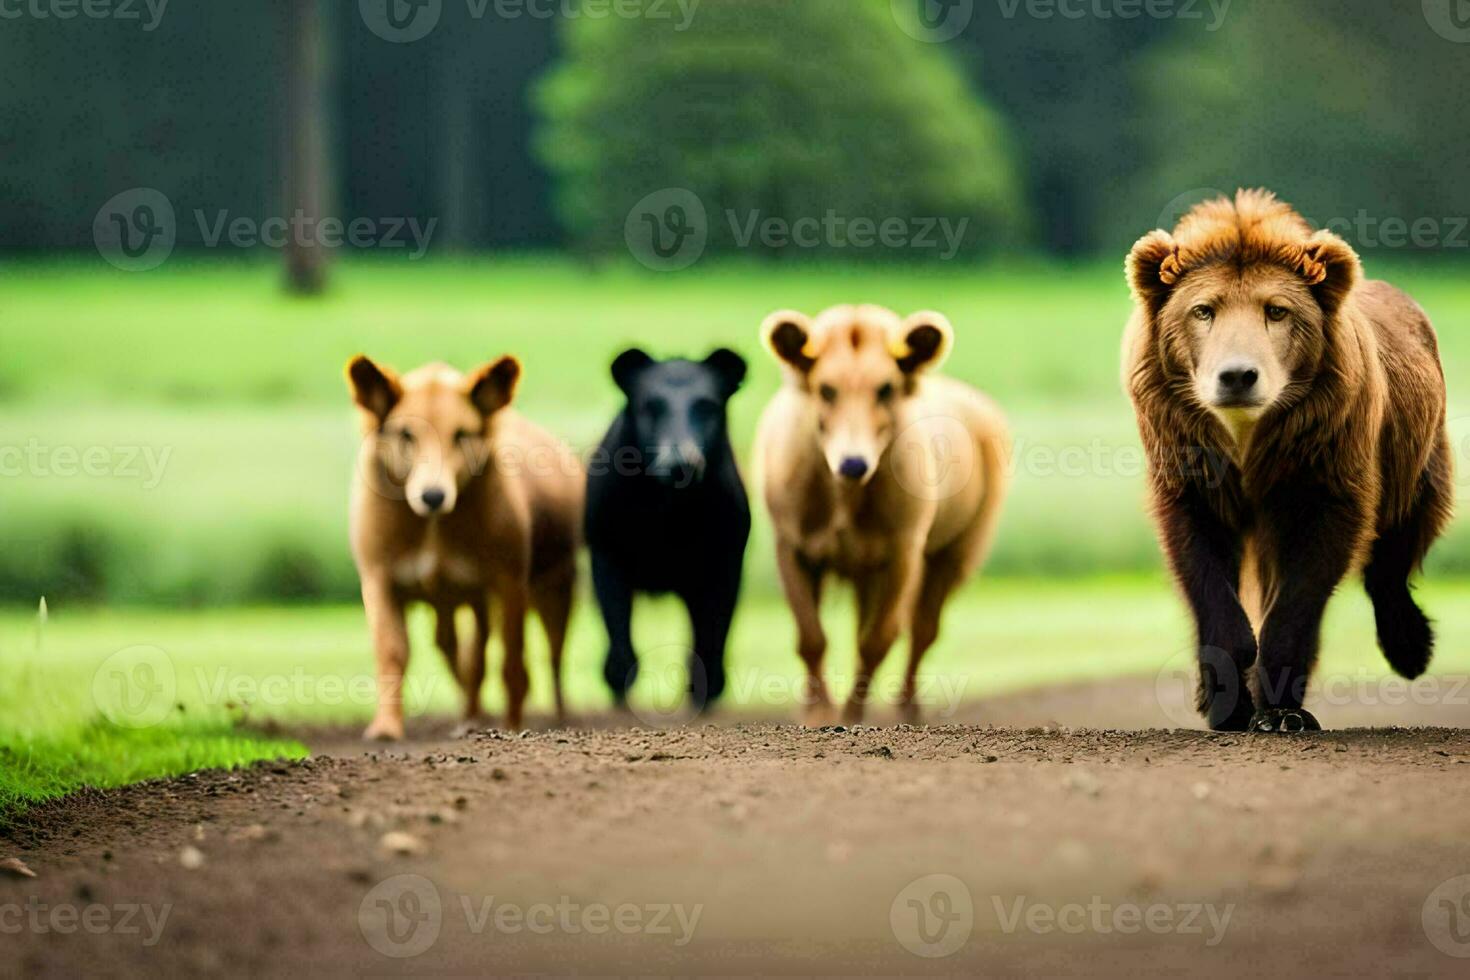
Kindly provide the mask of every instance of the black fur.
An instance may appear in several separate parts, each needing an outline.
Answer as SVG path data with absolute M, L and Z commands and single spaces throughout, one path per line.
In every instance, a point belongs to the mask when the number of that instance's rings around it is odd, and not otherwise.
M 1260 504 L 1265 554 L 1275 558 L 1270 572 L 1278 592 L 1261 630 L 1257 677 L 1258 693 L 1267 708 L 1299 712 L 1319 650 L 1321 623 L 1328 601 L 1352 565 L 1354 543 L 1362 526 L 1372 520 L 1357 499 L 1336 492 L 1329 484 L 1303 480 L 1278 486 L 1264 496 Z
M 1365 588 L 1372 601 L 1379 645 L 1392 668 L 1403 677 L 1413 679 L 1423 674 L 1433 656 L 1434 636 L 1431 622 L 1413 600 L 1409 585 L 1410 576 L 1418 569 L 1437 531 L 1434 504 L 1438 498 L 1436 488 L 1447 485 L 1451 478 L 1447 451 L 1442 444 L 1431 459 L 1429 470 L 1423 476 L 1417 505 L 1404 521 L 1381 532 L 1374 544 L 1364 575 Z
M 1247 678 L 1257 656 L 1256 638 L 1238 595 L 1242 557 L 1239 537 L 1212 508 L 1203 487 L 1191 481 L 1178 496 L 1161 501 L 1158 508 L 1164 549 L 1196 620 L 1199 664 L 1199 682 L 1196 707 L 1205 715 L 1212 730 L 1245 731 L 1255 710 Z
M 693 634 L 689 678 L 690 701 L 697 710 L 713 704 L 725 689 L 724 651 L 740 588 L 744 553 L 750 530 L 749 504 L 728 437 L 725 406 L 744 380 L 745 361 L 729 350 L 717 350 L 702 362 L 679 360 L 657 362 L 639 350 L 626 351 L 614 361 L 612 375 L 628 399 L 590 463 L 585 523 L 594 587 L 610 641 L 603 674 L 618 704 L 624 703 L 637 674 L 638 663 L 631 636 L 632 605 L 636 593 L 678 594 L 689 612 Z M 679 452 L 681 445 L 696 452 Z

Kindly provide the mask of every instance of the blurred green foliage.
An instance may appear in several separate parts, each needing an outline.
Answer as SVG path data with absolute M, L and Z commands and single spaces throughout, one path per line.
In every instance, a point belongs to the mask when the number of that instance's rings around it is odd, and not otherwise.
M 1453 26 L 1463 0 L 1393 0 L 1340 4 L 1283 3 L 1278 0 L 1145 4 L 976 1 L 958 38 L 927 45 L 904 31 L 904 0 L 702 0 L 687 22 L 672 1 L 665 17 L 589 16 L 530 16 L 523 5 L 444 3 L 436 29 L 415 43 L 391 44 L 366 27 L 356 2 L 324 2 L 334 215 L 439 218 L 433 250 L 566 245 L 619 249 L 627 210 L 648 192 L 688 185 L 716 209 L 823 216 L 829 209 L 865 216 L 985 215 L 972 233 L 1002 247 L 1022 240 L 1052 254 L 1113 256 L 1162 220 L 1182 194 L 1269 185 L 1319 221 L 1369 219 L 1346 236 L 1365 252 L 1387 247 L 1372 227 L 1385 220 L 1452 219 L 1470 215 L 1470 104 L 1461 94 L 1470 34 Z M 5 19 L 0 48 L 0 249 L 91 248 L 91 220 L 103 201 L 132 186 L 159 188 L 180 212 L 180 248 L 202 247 L 194 210 L 262 218 L 279 212 L 282 59 L 287 48 L 279 3 L 171 3 L 153 30 L 78 17 Z M 1408 247 L 1467 255 L 1470 237 L 1444 229 Z
M 941 49 L 916 42 L 897 28 L 889 0 L 703 0 L 686 31 L 657 20 L 616 17 L 567 21 L 564 58 L 543 84 L 537 100 L 546 121 L 537 144 L 556 181 L 558 214 L 575 243 L 592 252 L 622 250 L 625 219 L 641 198 L 665 187 L 694 191 L 710 211 L 710 244 L 714 250 L 733 249 L 741 234 L 735 229 L 757 215 L 791 222 L 828 215 L 874 220 L 940 216 L 971 221 L 963 246 L 972 251 L 994 250 L 1019 242 L 1023 212 L 1016 163 L 1003 123 Z M 833 252 L 844 246 L 825 239 L 815 252 Z
M 1123 194 L 1108 195 L 1104 227 L 1118 229 L 1109 245 L 1122 246 L 1177 195 L 1209 188 L 1231 191 L 1240 186 L 1269 186 L 1319 226 L 1330 226 L 1366 255 L 1435 250 L 1464 259 L 1470 252 L 1470 105 L 1462 86 L 1470 61 L 1470 30 L 1456 43 L 1434 31 L 1427 10 L 1465 8 L 1461 0 L 1392 0 L 1370 3 L 1322 4 L 1235 0 L 1217 31 L 1178 30 L 1147 51 L 1133 67 L 1133 82 L 1140 99 L 1136 129 L 1140 145 L 1136 169 Z M 1418 223 L 1425 229 L 1417 238 L 1391 229 Z

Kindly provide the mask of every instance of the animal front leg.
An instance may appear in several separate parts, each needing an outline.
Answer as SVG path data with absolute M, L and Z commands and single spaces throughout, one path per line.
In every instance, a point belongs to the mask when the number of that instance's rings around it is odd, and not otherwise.
M 1350 567 L 1366 518 L 1358 504 L 1333 497 L 1322 487 L 1299 487 L 1266 500 L 1268 558 L 1278 590 L 1262 629 L 1256 681 L 1262 704 L 1251 721 L 1252 731 L 1285 732 L 1319 730 L 1321 725 L 1302 705 L 1319 650 L 1321 622 L 1328 601 Z
M 394 591 L 386 576 L 363 576 L 362 595 L 375 654 L 377 690 L 377 703 L 375 717 L 364 733 L 365 739 L 395 741 L 404 737 L 403 685 L 409 650 L 403 603 Z
M 490 630 L 488 595 L 480 595 L 470 606 L 473 616 L 473 623 L 466 648 L 460 652 L 458 677 L 464 701 L 461 728 L 468 729 L 472 728 L 483 719 L 481 695 L 486 669 L 486 651 Z
M 517 584 L 501 590 L 502 640 L 505 656 L 502 673 L 507 702 L 505 726 L 508 730 L 517 731 L 523 727 L 525 701 L 529 688 L 529 681 L 524 654 L 524 630 L 528 601 L 524 587 Z
M 1242 731 L 1247 728 L 1255 710 L 1247 679 L 1257 654 L 1257 639 L 1239 598 L 1242 544 L 1239 534 L 1225 525 L 1197 488 L 1189 486 L 1176 495 L 1155 500 L 1165 555 L 1195 619 L 1199 678 L 1195 704 L 1213 731 Z
M 777 542 L 777 564 L 784 592 L 796 623 L 798 635 L 798 653 L 807 671 L 805 686 L 801 699 L 805 707 L 803 724 L 815 727 L 828 723 L 832 712 L 831 701 L 823 677 L 822 667 L 827 641 L 819 616 L 822 570 L 807 563 L 790 543 Z
M 844 711 L 844 721 L 852 725 L 862 720 L 869 694 L 872 678 L 901 631 L 906 613 L 912 605 L 922 563 L 918 556 L 904 553 L 883 568 L 869 573 L 858 581 L 859 614 L 858 669 L 851 694 Z
M 689 666 L 689 693 L 691 704 L 696 710 L 707 710 L 720 698 L 726 687 L 725 652 L 739 591 L 740 565 L 711 576 L 688 594 L 685 599 L 691 622 L 693 638 L 693 654 Z
M 608 637 L 608 649 L 604 663 L 603 673 L 616 705 L 622 708 L 638 675 L 638 663 L 631 635 L 631 620 L 633 601 L 633 590 L 616 563 L 604 555 L 594 551 L 591 564 L 594 589 Z

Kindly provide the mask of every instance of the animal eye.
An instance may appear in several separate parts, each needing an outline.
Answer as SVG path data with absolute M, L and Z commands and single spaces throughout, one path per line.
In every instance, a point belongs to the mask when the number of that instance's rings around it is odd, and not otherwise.
M 664 415 L 668 409 L 668 405 L 667 401 L 661 398 L 651 398 L 644 404 L 644 411 L 649 415 L 656 418 Z
M 877 390 L 877 399 L 879 403 L 888 403 L 894 397 L 895 391 L 894 387 L 892 383 L 885 383 Z
M 1269 320 L 1273 322 L 1280 322 L 1286 319 L 1290 314 L 1290 310 L 1284 307 L 1273 305 L 1266 305 L 1266 314 Z
M 407 429 L 400 429 L 394 434 L 397 440 L 403 447 L 409 447 L 414 444 L 415 439 L 411 431 Z
M 470 440 L 477 434 L 467 429 L 456 430 L 455 437 L 456 442 L 465 442 Z
M 1210 306 L 1201 304 L 1193 307 L 1191 311 L 1191 316 L 1197 320 L 1208 322 L 1214 318 L 1214 311 Z
M 819 396 L 826 403 L 831 404 L 835 402 L 837 398 L 837 391 L 832 385 L 824 384 L 819 387 Z
M 719 413 L 719 404 L 712 399 L 702 398 L 695 401 L 691 407 L 691 414 L 695 419 L 706 420 L 716 417 Z

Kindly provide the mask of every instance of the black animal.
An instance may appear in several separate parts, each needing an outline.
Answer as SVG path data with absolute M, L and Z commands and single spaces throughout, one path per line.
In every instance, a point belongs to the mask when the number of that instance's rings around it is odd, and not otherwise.
M 724 652 L 741 582 L 743 559 L 750 528 L 750 509 L 727 433 L 727 402 L 745 380 L 746 362 L 735 352 L 719 348 L 701 362 L 678 359 L 659 362 L 635 348 L 616 357 L 611 375 L 628 399 L 589 465 L 585 528 L 595 591 L 610 641 L 603 674 L 619 706 L 623 704 L 637 676 L 638 664 L 631 637 L 632 604 L 636 593 L 675 594 L 685 603 L 692 624 L 693 640 L 689 671 L 689 702 L 700 711 L 714 703 L 725 688 Z

